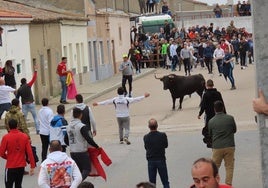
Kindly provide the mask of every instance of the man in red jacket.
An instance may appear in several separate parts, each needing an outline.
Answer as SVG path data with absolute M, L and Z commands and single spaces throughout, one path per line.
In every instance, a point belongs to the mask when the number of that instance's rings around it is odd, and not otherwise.
M 66 67 L 67 61 L 67 57 L 62 57 L 62 61 L 58 64 L 57 69 L 57 71 L 56 71 L 59 76 L 61 84 L 62 90 L 60 101 L 60 103 L 65 104 L 69 103 L 66 100 L 67 92 L 67 88 L 66 81 L 67 75 L 70 71 L 67 70 L 67 65 Z
M 29 138 L 25 133 L 23 133 L 17 129 L 18 122 L 16 120 L 12 119 L 9 122 L 9 124 L 10 132 L 3 136 L 1 143 L 0 150 L 0 156 L 5 159 L 7 160 L 5 168 L 5 184 L 6 188 L 12 188 L 14 183 L 15 183 L 15 187 L 21 187 L 24 173 L 24 171 L 26 164 L 26 153 L 30 161 L 30 164 L 31 168 L 29 174 L 32 175 L 34 174 L 34 169 L 36 166 L 35 160 L 33 155 L 31 146 Z

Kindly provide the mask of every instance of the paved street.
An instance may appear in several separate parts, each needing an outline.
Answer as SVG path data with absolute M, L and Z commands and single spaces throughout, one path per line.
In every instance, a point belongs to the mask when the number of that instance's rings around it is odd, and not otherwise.
M 103 188 L 114 187 L 119 188 L 134 187 L 140 181 L 147 180 L 147 169 L 142 137 L 148 132 L 147 122 L 152 116 L 158 120 L 160 131 L 166 131 L 169 141 L 169 147 L 167 150 L 167 162 L 171 187 L 184 188 L 189 187 L 192 182 L 190 170 L 193 161 L 202 156 L 211 157 L 211 150 L 206 148 L 202 141 L 200 130 L 203 128 L 203 120 L 197 119 L 199 107 L 200 98 L 194 93 L 190 99 L 187 95 L 182 105 L 182 110 L 171 111 L 172 104 L 169 91 L 164 91 L 162 83 L 154 78 L 152 71 L 151 73 L 135 81 L 133 85 L 133 96 L 143 95 L 145 91 L 149 92 L 151 96 L 136 104 L 131 105 L 131 132 L 130 137 L 131 145 L 119 145 L 117 124 L 113 106 L 102 106 L 92 107 L 91 103 L 113 97 L 117 94 L 115 89 L 105 92 L 93 100 L 89 99 L 89 104 L 92 108 L 97 124 L 97 135 L 95 139 L 98 144 L 102 146 L 111 158 L 114 163 L 109 167 L 105 167 L 107 174 L 107 182 L 100 178 L 94 178 L 90 177 L 86 180 L 92 181 L 97 188 Z M 208 75 L 206 70 L 199 67 L 192 73 L 202 73 L 206 79 L 210 78 L 214 79 L 215 87 L 222 93 L 228 113 L 234 116 L 237 123 L 238 129 L 236 136 L 236 156 L 234 178 L 234 187 L 262 187 L 261 180 L 258 129 L 254 119 L 255 114 L 252 109 L 251 104 L 252 99 L 255 95 L 255 84 L 254 65 L 250 65 L 246 70 L 241 70 L 239 66 L 236 66 L 234 73 L 236 81 L 237 90 L 230 90 L 230 84 L 217 74 L 213 75 Z M 37 181 L 38 167 L 36 173 L 33 177 L 27 176 L 24 177 L 24 187 L 31 188 L 37 187 Z M 39 156 L 41 147 L 39 137 L 35 135 L 32 127 L 32 141 L 38 148 Z M 4 187 L 3 180 L 4 165 L 5 161 L 1 159 L 0 162 L 1 167 L 0 176 L 0 187 Z M 157 69 L 156 72 L 159 76 L 171 73 L 163 69 Z M 224 164 L 220 170 L 221 179 L 224 183 Z M 120 83 L 120 78 L 109 85 L 111 86 Z M 160 179 L 158 179 L 157 187 L 161 187 Z M 185 72 L 175 72 L 182 75 Z M 1 135 L 5 132 L 1 129 Z M 176 106 L 178 109 L 178 100 Z

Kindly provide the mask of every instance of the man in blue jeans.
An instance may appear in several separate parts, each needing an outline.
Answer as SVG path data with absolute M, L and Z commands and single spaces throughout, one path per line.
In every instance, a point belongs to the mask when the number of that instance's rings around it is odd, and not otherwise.
M 32 85 L 35 83 L 37 76 L 37 66 L 34 66 L 34 74 L 30 82 L 27 83 L 27 82 L 26 78 L 22 78 L 21 81 L 21 85 L 17 92 L 17 94 L 16 98 L 18 98 L 18 100 L 21 96 L 22 109 L 25 119 L 27 119 L 28 112 L 30 112 L 31 113 L 35 124 L 36 132 L 38 135 L 39 133 L 39 122 L 37 116 L 34 100 L 33 94 L 31 90 Z
M 59 76 L 61 84 L 62 90 L 60 101 L 60 103 L 65 104 L 69 103 L 66 101 L 67 91 L 67 86 L 66 81 L 67 75 L 70 71 L 67 70 L 67 65 L 66 67 L 67 61 L 67 57 L 62 57 L 62 61 L 58 64 L 57 69 L 57 73 Z
M 150 132 L 144 136 L 143 141 L 144 139 L 144 146 L 146 150 L 146 156 L 148 163 L 148 169 L 149 181 L 154 184 L 156 184 L 156 180 L 157 170 L 159 174 L 161 181 L 163 185 L 163 188 L 170 188 L 169 184 L 167 167 L 166 163 L 165 150 L 168 146 L 168 142 L 167 135 L 163 132 L 161 132 L 157 131 L 158 125 L 157 121 L 153 118 L 149 120 L 149 122 L 148 126 L 150 130 Z

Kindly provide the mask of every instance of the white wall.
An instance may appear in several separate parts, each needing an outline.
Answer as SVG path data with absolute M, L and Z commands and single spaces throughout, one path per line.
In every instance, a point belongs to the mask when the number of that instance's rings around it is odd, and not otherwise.
M 86 22 L 82 22 L 80 23 L 76 21 L 76 23 L 66 23 L 62 24 L 61 29 L 61 33 L 62 53 L 65 57 L 64 46 L 68 47 L 67 48 L 67 55 L 68 61 L 67 68 L 70 69 L 76 69 L 76 74 L 81 73 L 83 73 L 83 67 L 87 65 L 87 72 L 89 71 L 88 64 L 88 50 L 87 35 L 87 31 Z M 69 53 L 72 52 L 72 54 Z
M 28 80 L 30 80 L 32 76 L 32 66 L 30 54 L 29 32 L 29 25 L 1 25 L 1 26 L 4 30 L 2 36 L 3 45 L 0 49 L 0 66 L 3 67 L 5 63 L 5 61 L 11 59 L 16 70 L 16 74 L 15 76 L 17 84 L 17 88 L 19 87 L 21 78 L 25 78 Z M 17 65 L 20 65 L 21 69 L 21 73 L 17 74 Z
M 116 62 L 122 62 L 122 56 L 123 54 L 127 54 L 130 48 L 130 26 L 129 17 L 128 17 L 124 15 L 119 17 L 115 17 L 111 16 L 109 17 L 110 27 L 110 34 L 111 40 L 114 40 L 115 46 L 115 56 Z M 119 30 L 121 30 L 121 41 L 119 36 L 120 35 Z

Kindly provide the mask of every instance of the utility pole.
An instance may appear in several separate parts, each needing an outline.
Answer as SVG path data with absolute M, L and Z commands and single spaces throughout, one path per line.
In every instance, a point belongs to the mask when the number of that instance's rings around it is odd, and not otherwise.
M 258 89 L 262 89 L 268 101 L 268 50 L 267 52 L 268 44 L 268 30 L 267 32 L 268 24 L 267 20 L 268 18 L 267 11 L 268 7 L 267 0 L 261 0 L 255 1 L 251 1 L 253 16 L 253 22 L 254 44 L 254 61 L 256 64 L 256 79 L 257 83 L 256 84 L 257 88 L 255 89 L 257 94 Z M 261 157 L 263 188 L 268 188 L 268 116 L 259 114 L 257 120 L 258 118 L 258 122 L 260 133 Z

